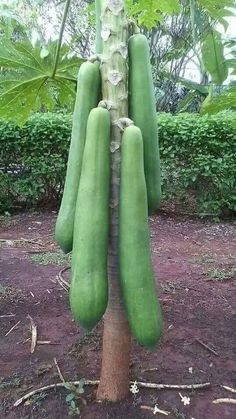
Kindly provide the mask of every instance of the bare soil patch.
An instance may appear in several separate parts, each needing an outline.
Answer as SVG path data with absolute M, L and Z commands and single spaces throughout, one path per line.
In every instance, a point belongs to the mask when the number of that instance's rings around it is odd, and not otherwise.
M 136 396 L 130 395 L 129 400 L 115 404 L 100 404 L 95 402 L 95 387 L 86 387 L 83 399 L 79 402 L 82 419 L 135 418 L 153 418 L 153 412 L 141 409 L 140 405 L 155 406 L 170 412 L 168 418 L 191 419 L 234 419 L 236 415 L 236 406 L 229 404 L 212 404 L 213 399 L 230 397 L 235 399 L 236 395 L 225 390 L 221 385 L 235 387 L 236 369 L 235 349 L 236 345 L 235 331 L 236 228 L 235 222 L 225 223 L 213 223 L 162 214 L 150 219 L 153 260 L 165 321 L 164 335 L 158 348 L 153 352 L 149 352 L 132 342 L 131 379 L 141 381 L 171 384 L 188 384 L 210 382 L 211 388 L 197 391 L 140 389 Z M 62 256 L 54 241 L 53 235 L 55 212 L 16 215 L 6 222 L 1 218 L 0 235 L 0 419 L 37 419 L 41 418 L 60 419 L 70 417 L 66 397 L 69 391 L 63 388 L 39 394 L 18 407 L 12 407 L 15 401 L 30 390 L 60 381 L 53 359 L 56 358 L 66 380 L 98 379 L 100 370 L 102 323 L 88 336 L 72 320 L 69 308 L 67 292 L 55 279 L 63 267 L 69 266 L 69 260 Z M 39 341 L 50 341 L 50 344 L 37 344 L 35 352 L 30 354 L 31 336 L 29 314 L 36 324 Z M 190 398 L 190 403 L 185 406 L 179 393 Z M 69 269 L 62 275 L 69 281 Z M 157 413 L 158 418 L 165 417 Z

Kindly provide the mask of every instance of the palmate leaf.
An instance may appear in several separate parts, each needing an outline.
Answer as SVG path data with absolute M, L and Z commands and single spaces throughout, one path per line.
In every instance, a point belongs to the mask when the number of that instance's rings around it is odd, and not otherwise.
M 224 49 L 221 36 L 216 30 L 211 30 L 211 31 L 203 35 L 201 41 L 201 49 L 203 62 L 206 69 L 211 75 L 212 83 L 220 85 L 225 81 L 228 75 L 228 69 L 225 63 L 224 54 Z
M 178 14 L 181 10 L 181 6 L 179 0 L 140 0 L 136 1 L 132 0 L 126 0 L 126 5 L 128 12 L 129 16 L 132 16 L 138 19 L 139 24 L 144 26 L 150 29 L 153 27 L 155 27 L 157 22 L 163 20 L 164 14 Z
M 5 39 L 0 44 L 0 118 L 13 121 L 19 125 L 24 124 L 31 113 L 40 109 L 51 110 L 58 104 L 72 104 L 75 97 L 75 92 L 76 80 L 79 67 L 84 60 L 79 57 L 68 58 L 69 47 L 62 46 L 56 73 L 53 79 L 51 77 L 53 69 L 56 46 L 56 42 L 50 42 L 42 48 L 38 41 L 33 47 L 29 40 L 26 39 L 22 42 L 18 42 L 14 43 Z

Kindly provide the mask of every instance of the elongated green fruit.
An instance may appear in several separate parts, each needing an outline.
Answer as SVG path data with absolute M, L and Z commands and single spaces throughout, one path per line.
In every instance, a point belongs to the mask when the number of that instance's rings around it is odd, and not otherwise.
M 102 0 L 95 0 L 95 4 L 96 20 L 96 35 L 95 46 L 96 52 L 97 54 L 101 54 L 103 49 L 103 41 L 101 35 L 101 4 Z
M 141 129 L 143 138 L 144 148 L 144 166 L 147 189 L 149 213 L 151 213 L 160 207 L 161 193 L 160 163 L 158 139 L 156 111 L 154 89 L 150 62 L 148 40 L 143 34 L 138 34 L 130 37 L 128 46 L 129 50 L 129 115 L 136 125 Z
M 72 257 L 72 272 L 70 294 L 70 305 L 74 318 L 86 329 L 91 330 L 100 319 L 106 309 L 108 296 L 107 260 L 108 246 L 109 224 L 109 176 L 110 170 L 109 165 L 110 147 L 109 149 L 110 135 L 110 115 L 108 110 L 100 108 L 92 109 L 88 119 L 87 132 L 79 189 L 75 215 L 74 233 L 74 237 Z
M 89 114 L 92 108 L 97 106 L 100 90 L 100 76 L 99 63 L 84 62 L 79 69 L 76 100 L 74 111 L 71 141 L 67 167 L 67 171 L 63 196 L 56 224 L 55 233 L 56 239 L 62 249 L 66 254 L 72 250 L 73 239 L 74 217 L 80 177 L 86 132 L 86 127 Z
M 131 126 L 125 129 L 122 140 L 121 157 L 120 212 L 119 237 L 119 253 L 120 275 L 122 292 L 130 326 L 133 335 L 139 343 L 150 348 L 154 348 L 160 337 L 162 329 L 162 318 L 161 311 L 155 287 L 155 282 L 151 259 L 149 238 L 148 217 L 147 192 L 144 172 L 143 155 L 143 143 L 141 131 L 137 126 Z

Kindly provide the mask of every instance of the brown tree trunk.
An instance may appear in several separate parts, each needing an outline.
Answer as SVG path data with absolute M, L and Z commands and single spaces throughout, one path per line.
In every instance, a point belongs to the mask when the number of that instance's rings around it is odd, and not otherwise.
M 119 196 L 120 170 L 120 150 L 122 131 L 122 125 L 128 114 L 127 64 L 127 41 L 128 33 L 127 22 L 124 10 L 123 0 L 102 0 L 102 10 L 101 19 L 102 23 L 103 53 L 101 58 L 101 62 L 103 98 L 103 104 L 110 110 L 112 122 L 111 139 L 111 179 L 110 202 L 110 231 L 109 254 L 109 301 L 107 310 L 104 319 L 103 350 L 102 355 L 102 364 L 100 382 L 97 393 L 97 400 L 104 400 L 117 401 L 127 397 L 129 393 L 129 371 L 130 349 L 130 332 L 122 300 L 119 282 L 118 247 Z

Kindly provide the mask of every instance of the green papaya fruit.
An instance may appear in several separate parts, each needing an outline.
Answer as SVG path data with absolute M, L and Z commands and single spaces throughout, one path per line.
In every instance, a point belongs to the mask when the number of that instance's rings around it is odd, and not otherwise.
M 77 202 L 75 215 L 74 232 L 74 238 L 72 256 L 72 269 L 70 293 L 70 305 L 74 317 L 86 330 L 91 330 L 100 319 L 106 310 L 108 294 L 107 262 L 109 227 L 109 204 L 110 148 L 110 115 L 108 110 L 101 108 L 96 108 L 91 111 L 88 119 L 86 140 Z
M 149 48 L 147 38 L 141 34 L 136 34 L 130 37 L 128 45 L 129 57 L 129 116 L 141 130 L 143 138 L 144 150 L 144 165 L 148 199 L 149 215 L 160 207 L 161 195 L 161 186 L 160 163 L 157 124 L 156 107 L 152 74 L 149 53 Z
M 121 287 L 126 310 L 131 331 L 133 335 L 139 343 L 152 349 L 157 343 L 160 337 L 162 330 L 162 316 L 155 286 L 155 280 L 152 265 L 150 250 L 148 219 L 148 214 L 147 193 L 144 170 L 143 155 L 143 143 L 141 131 L 137 126 L 129 126 L 124 131 L 122 139 L 121 154 L 120 206 L 119 213 L 119 264 Z
M 66 254 L 72 250 L 73 240 L 74 216 L 80 178 L 86 133 L 87 120 L 91 109 L 97 106 L 100 94 L 100 88 L 101 84 L 100 75 L 99 63 L 84 62 L 79 69 L 78 78 L 76 99 L 73 117 L 72 133 L 67 168 L 66 178 L 62 200 L 56 223 L 55 232 L 55 237 L 61 248 Z

